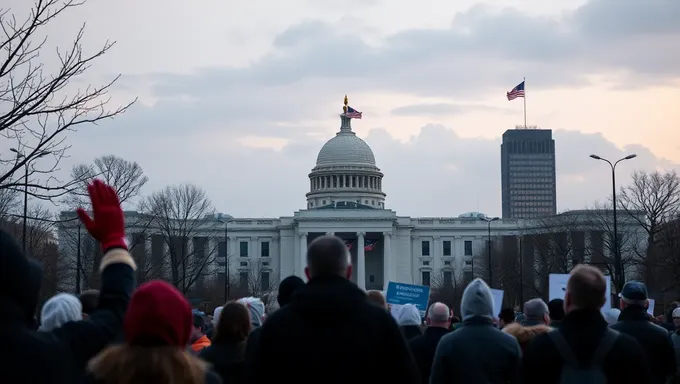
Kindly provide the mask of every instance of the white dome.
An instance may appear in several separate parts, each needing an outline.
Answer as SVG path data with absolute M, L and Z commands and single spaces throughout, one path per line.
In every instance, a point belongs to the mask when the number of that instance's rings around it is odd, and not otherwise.
M 367 165 L 375 167 L 376 163 L 374 155 L 368 144 L 352 132 L 339 132 L 337 135 L 324 144 L 318 155 L 316 163 L 317 166 L 350 165 Z

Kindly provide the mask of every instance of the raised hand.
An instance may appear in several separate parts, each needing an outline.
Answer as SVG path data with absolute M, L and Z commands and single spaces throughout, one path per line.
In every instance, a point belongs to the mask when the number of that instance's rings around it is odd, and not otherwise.
M 96 179 L 87 186 L 92 208 L 93 216 L 92 219 L 83 208 L 78 208 L 77 213 L 81 221 L 93 238 L 99 241 L 104 252 L 113 248 L 122 248 L 127 250 L 127 245 L 125 241 L 125 230 L 124 215 L 117 194 L 113 188 L 99 180 Z

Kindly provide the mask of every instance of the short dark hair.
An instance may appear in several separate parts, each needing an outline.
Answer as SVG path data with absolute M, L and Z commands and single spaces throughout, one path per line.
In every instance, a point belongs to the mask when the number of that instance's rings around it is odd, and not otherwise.
M 602 272 L 598 269 L 592 266 L 586 265 L 578 265 L 571 271 L 571 275 L 567 284 L 567 288 L 574 306 L 578 308 L 589 309 L 600 309 L 605 302 L 606 288 L 606 281 Z
M 88 290 L 84 291 L 79 295 L 79 299 L 82 305 L 82 312 L 89 315 L 97 309 L 99 305 L 100 292 L 97 290 L 91 289 L 93 290 Z
M 506 307 L 501 310 L 499 314 L 499 319 L 503 320 L 506 323 L 510 323 L 515 321 L 516 315 L 515 310 L 514 312 L 513 308 Z
M 277 300 L 280 307 L 287 305 L 291 300 L 294 293 L 301 287 L 305 285 L 304 281 L 298 276 L 293 275 L 287 277 L 280 282 L 279 286 Z
M 203 316 L 197 313 L 193 313 L 193 326 L 202 330 L 200 331 L 205 331 L 206 327 L 206 325 L 205 320 Z
M 563 320 L 565 316 L 564 309 L 564 299 L 554 299 L 549 301 L 548 305 L 550 317 L 553 320 Z
M 307 254 L 307 265 L 309 269 L 310 276 L 331 275 L 342 275 L 347 269 L 349 265 L 349 255 L 347 247 L 342 239 L 335 236 L 324 235 L 318 237 L 312 241 L 308 247 Z

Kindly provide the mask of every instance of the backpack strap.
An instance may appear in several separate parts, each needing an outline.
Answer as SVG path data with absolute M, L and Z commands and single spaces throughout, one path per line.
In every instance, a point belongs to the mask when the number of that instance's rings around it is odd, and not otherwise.
M 600 367 L 608 353 L 611 349 L 618 338 L 620 334 L 619 332 L 608 327 L 607 327 L 598 347 L 595 352 L 591 365 L 594 367 Z
M 548 334 L 555 344 L 557 349 L 564 361 L 565 365 L 571 366 L 573 368 L 577 368 L 580 366 L 579 362 L 576 358 L 571 348 L 559 330 L 555 329 L 556 330 L 549 331 Z

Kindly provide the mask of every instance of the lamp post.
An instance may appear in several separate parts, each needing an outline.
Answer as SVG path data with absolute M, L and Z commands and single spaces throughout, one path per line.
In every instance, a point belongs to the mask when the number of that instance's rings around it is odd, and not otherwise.
M 489 270 L 488 273 L 489 277 L 489 281 L 488 283 L 491 288 L 492 286 L 492 262 L 491 239 L 491 223 L 500 219 L 497 217 L 492 218 L 486 217 L 479 217 L 483 220 L 487 222 L 488 230 L 488 266 Z
M 224 290 L 225 304 L 228 300 L 230 295 L 230 270 L 228 254 L 228 224 L 232 216 L 219 214 L 217 221 L 224 224 L 224 236 L 225 240 L 224 253 Z
M 24 194 L 23 217 L 22 240 L 22 251 L 25 255 L 26 251 L 26 244 L 27 222 L 27 212 L 28 190 L 28 186 L 29 164 L 31 159 L 26 159 L 24 165 L 25 172 L 24 175 Z M 25 158 L 25 155 L 14 148 L 10 148 L 10 152 L 11 151 L 17 154 L 17 159 Z M 37 159 L 49 154 L 49 151 L 41 151 L 34 156 L 33 159 Z
M 612 185 L 612 197 L 613 219 L 613 235 L 614 257 L 614 268 L 616 275 L 616 279 L 615 279 L 617 291 L 620 292 L 623 286 L 625 280 L 623 271 L 618 238 L 617 215 L 616 190 L 616 173 L 615 175 L 616 166 L 622 161 L 632 159 L 636 157 L 636 154 L 630 154 L 620 159 L 613 163 L 607 159 L 601 157 L 592 153 L 590 157 L 596 160 L 600 160 L 606 162 L 611 167 Z

